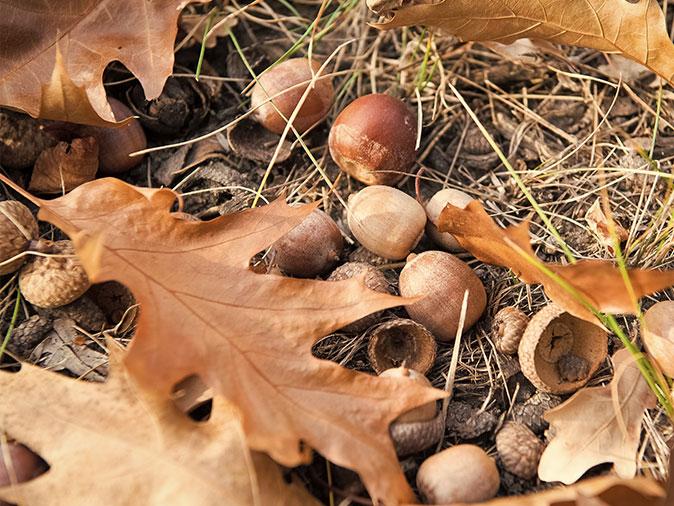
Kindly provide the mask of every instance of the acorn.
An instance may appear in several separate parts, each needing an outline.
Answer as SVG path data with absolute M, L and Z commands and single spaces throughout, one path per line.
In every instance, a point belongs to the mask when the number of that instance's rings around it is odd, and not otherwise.
M 674 301 L 669 300 L 656 303 L 644 313 L 643 320 L 642 338 L 647 351 L 654 359 L 665 374 L 670 377 L 674 377 Z
M 332 268 L 337 262 L 342 252 L 344 243 L 341 232 L 333 219 L 323 211 L 316 209 L 310 214 L 297 226 L 275 242 L 272 248 L 276 263 L 281 270 L 290 275 L 305 278 L 311 278 L 324 273 Z
M 33 305 L 42 308 L 54 308 L 63 306 L 72 302 L 85 293 L 91 285 L 84 269 L 76 255 L 72 242 L 67 240 L 53 242 L 41 240 L 38 245 L 39 250 L 51 256 L 36 256 L 22 268 L 19 277 L 19 287 L 24 298 Z
M 532 431 L 524 425 L 516 422 L 506 422 L 500 431 L 496 434 L 496 446 L 502 463 L 505 470 L 516 476 L 525 479 L 530 479 L 535 477 L 537 472 L 538 466 L 544 447 L 542 443 Z
M 431 401 L 402 414 L 391 423 L 390 432 L 398 456 L 404 456 L 421 451 L 437 443 L 444 433 L 444 426 L 442 416 L 437 407 L 436 401 Z M 432 387 L 430 381 L 422 374 L 406 367 L 399 367 L 386 370 L 381 373 L 379 377 L 394 378 L 404 378 L 424 386 Z
M 393 185 L 400 181 L 410 170 L 416 159 L 416 150 L 417 122 L 415 113 L 399 99 L 383 94 L 370 94 L 356 99 L 340 112 L 330 130 L 329 145 L 331 156 L 340 169 L 366 185 Z
M 17 201 L 12 200 L 0 201 L 0 265 L 0 275 L 5 275 L 14 272 L 19 269 L 26 259 L 25 257 L 20 257 L 5 264 L 4 263 L 26 251 L 29 246 L 31 241 L 37 239 L 39 235 L 38 225 L 34 217 L 28 208 L 24 205 Z
M 517 353 L 520 341 L 529 321 L 529 317 L 516 307 L 504 307 L 496 314 L 492 323 L 491 337 L 497 350 L 508 355 L 513 355 Z
M 290 118 L 299 103 L 315 73 L 320 70 L 321 64 L 317 61 L 304 58 L 293 58 L 279 64 L 261 75 L 252 89 L 251 102 L 254 118 L 267 129 L 277 134 L 282 134 L 286 126 L 286 120 Z M 327 116 L 334 98 L 334 89 L 330 78 L 320 75 L 314 86 L 308 93 L 293 122 L 293 126 L 299 133 L 303 133 L 315 124 L 321 121 Z
M 127 124 L 119 127 L 85 127 L 80 130 L 80 136 L 91 136 L 97 139 L 99 152 L 99 174 L 116 175 L 127 171 L 138 165 L 143 160 L 143 156 L 130 157 L 129 154 L 147 148 L 147 140 L 140 122 L 135 118 L 131 118 Z M 133 112 L 124 104 L 115 98 L 107 97 L 116 121 L 120 121 L 133 116 Z
M 432 198 L 426 203 L 425 208 L 428 220 L 426 227 L 427 234 L 437 245 L 451 252 L 460 252 L 465 250 L 458 242 L 454 236 L 447 232 L 439 232 L 437 225 L 440 214 L 448 204 L 450 204 L 461 209 L 465 209 L 474 199 L 467 194 L 459 190 L 446 188 L 434 194 Z
M 338 281 L 350 279 L 354 277 L 362 277 L 367 287 L 372 290 L 382 293 L 394 293 L 386 277 L 382 271 L 374 266 L 363 262 L 347 262 L 335 269 L 326 280 L 329 281 Z M 376 323 L 382 312 L 378 312 L 366 316 L 342 328 L 341 331 L 355 333 L 364 331 Z
M 490 457 L 478 446 L 467 444 L 460 444 L 446 449 L 426 459 L 419 468 L 416 480 L 418 489 L 427 504 L 475 503 L 489 500 L 495 496 L 500 486 L 500 477 L 494 460 Z
M 413 198 L 401 191 L 391 187 L 380 185 L 367 187 L 350 196 L 348 201 L 349 207 L 347 220 L 349 228 L 353 235 L 365 248 L 379 256 L 393 260 L 400 260 L 405 258 L 415 247 L 423 235 L 426 217 L 423 207 Z
M 407 367 L 416 371 L 423 375 L 427 373 L 434 364 L 437 346 L 434 337 L 424 326 L 409 319 L 396 318 L 379 325 L 369 334 L 368 357 L 373 368 L 379 375 L 388 369 L 400 367 Z
M 531 318 L 519 344 L 518 353 L 522 372 L 533 385 L 545 392 L 560 394 L 574 392 L 584 385 L 597 370 L 608 354 L 608 334 L 603 328 L 567 313 L 559 306 L 553 303 L 545 307 Z
M 427 251 L 417 255 L 411 255 L 401 272 L 399 280 L 400 293 L 404 297 L 424 297 L 415 303 L 406 305 L 405 308 L 412 319 L 420 323 L 430 330 L 438 340 L 452 342 L 456 337 L 465 290 L 469 291 L 465 321 L 463 329 L 465 331 L 478 321 L 486 306 L 486 293 L 481 281 L 470 267 L 452 254 L 438 251 Z

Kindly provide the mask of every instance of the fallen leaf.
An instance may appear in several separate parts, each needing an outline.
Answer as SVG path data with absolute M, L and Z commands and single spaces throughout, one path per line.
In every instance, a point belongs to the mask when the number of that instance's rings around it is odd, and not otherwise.
M 591 322 L 599 322 L 593 313 L 540 268 L 548 269 L 561 278 L 578 292 L 597 310 L 606 313 L 634 313 L 635 308 L 619 271 L 611 262 L 602 260 L 582 260 L 570 265 L 543 262 L 535 256 L 529 240 L 529 221 L 503 229 L 494 222 L 479 202 L 475 201 L 463 210 L 449 205 L 441 213 L 438 223 L 439 231 L 451 233 L 463 247 L 483 262 L 510 268 L 523 281 L 528 284 L 537 283 L 542 284 L 548 297 L 573 315 Z M 665 289 L 674 284 L 674 270 L 664 271 L 631 269 L 629 276 L 637 298 Z
M 297 279 L 255 273 L 248 269 L 249 259 L 297 226 L 316 206 L 289 207 L 281 200 L 260 208 L 220 217 L 209 222 L 188 222 L 169 215 L 177 194 L 167 189 L 136 188 L 116 179 L 101 179 L 81 186 L 67 195 L 51 201 L 32 198 L 1 174 L 0 178 L 41 207 L 39 217 L 53 223 L 70 236 L 92 282 L 117 280 L 130 288 L 141 307 L 138 328 L 127 357 L 127 365 L 144 386 L 168 397 L 175 383 L 197 373 L 205 383 L 240 409 L 249 447 L 266 452 L 279 463 L 291 467 L 309 461 L 312 447 L 335 464 L 358 471 L 372 496 L 388 504 L 412 500 L 413 494 L 401 470 L 389 434 L 389 423 L 403 412 L 446 395 L 442 391 L 382 378 L 350 370 L 312 356 L 311 347 L 317 339 L 373 312 L 404 303 L 405 299 L 369 290 L 361 278 L 335 282 Z
M 25 2 L 18 0 L 3 1 L 3 15 L 0 28 L 0 105 L 22 110 L 34 117 L 110 127 L 115 120 L 107 100 L 102 81 L 103 71 L 111 61 L 120 61 L 140 80 L 148 100 L 159 96 L 166 80 L 172 71 L 174 58 L 173 48 L 180 11 L 190 2 L 206 0 L 72 0 L 68 2 Z
M 75 138 L 71 143 L 59 142 L 55 147 L 44 149 L 35 162 L 29 185 L 29 190 L 40 193 L 65 193 L 84 183 L 94 180 L 98 167 L 98 144 L 94 137 Z
M 656 399 L 628 350 L 622 349 L 613 355 L 614 377 L 609 385 L 582 389 L 561 405 L 547 412 L 543 417 L 551 425 L 548 434 L 552 439 L 544 451 L 539 464 L 538 475 L 542 481 L 560 481 L 567 484 L 577 481 L 587 470 L 596 465 L 609 462 L 614 464 L 614 468 L 619 477 L 626 479 L 635 477 L 637 469 L 637 454 L 644 411 L 656 406 Z
M 209 30 L 209 34 L 204 47 L 211 48 L 216 47 L 217 42 L 217 38 L 229 36 L 231 29 L 235 27 L 238 23 L 238 18 L 230 16 L 228 13 L 220 12 L 212 18 Z M 180 19 L 180 25 L 183 31 L 189 33 L 195 30 L 193 34 L 191 43 L 186 44 L 186 48 L 196 44 L 201 45 L 203 42 L 206 23 L 204 19 L 204 15 L 183 15 Z
M 471 506 L 663 506 L 662 501 L 664 494 L 662 487 L 653 480 L 642 477 L 626 480 L 613 476 L 603 476 L 585 480 L 571 486 L 557 487 L 553 489 L 524 496 L 504 497 L 481 503 Z M 456 503 L 452 506 L 465 506 L 467 505 Z
M 10 487 L 0 488 L 0 498 L 13 503 L 49 505 L 162 505 L 221 505 L 226 502 L 244 506 L 253 505 L 256 492 L 254 472 L 235 409 L 224 402 L 214 402 L 211 418 L 207 423 L 196 423 L 179 411 L 170 400 L 140 388 L 121 363 L 119 353 L 111 346 L 111 371 L 107 382 L 103 384 L 76 380 L 27 364 L 17 373 L 0 371 L 2 398 L 0 405 L 0 431 L 9 438 L 25 444 L 47 461 L 51 469 L 35 479 Z
M 507 44 L 521 38 L 542 39 L 554 42 L 592 48 L 602 51 L 620 53 L 644 65 L 670 82 L 674 84 L 674 46 L 669 37 L 664 15 L 656 0 L 627 1 L 623 0 L 540 0 L 535 2 L 515 0 L 486 0 L 479 2 L 472 0 L 445 0 L 434 4 L 411 5 L 398 10 L 389 21 L 375 26 L 385 29 L 402 26 L 421 25 L 440 29 L 466 41 L 495 41 Z
M 601 206 L 601 198 L 597 199 L 585 214 L 585 219 L 591 229 L 599 239 L 600 243 L 606 248 L 609 253 L 614 254 L 614 240 L 610 230 L 609 219 L 604 212 Z M 629 236 L 628 231 L 613 219 L 616 234 L 620 243 L 624 242 Z

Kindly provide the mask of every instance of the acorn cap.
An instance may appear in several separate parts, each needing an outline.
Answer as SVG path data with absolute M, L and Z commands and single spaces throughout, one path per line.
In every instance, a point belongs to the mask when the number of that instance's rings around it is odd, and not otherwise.
M 34 217 L 28 208 L 20 202 L 12 200 L 0 202 L 0 263 L 1 263 L 22 253 L 28 248 L 31 240 L 37 239 L 39 232 L 37 223 Z M 14 272 L 24 263 L 26 259 L 21 257 L 5 265 L 0 266 L 0 276 Z
M 565 311 L 555 304 L 550 304 L 533 316 L 523 335 L 518 351 L 523 374 L 540 390 L 551 393 L 569 393 L 575 391 L 584 385 L 596 371 L 607 356 L 608 348 L 608 333 L 598 326 L 575 317 Z M 567 371 L 565 367 L 573 366 L 576 371 Z M 577 375 L 577 370 L 582 370 L 582 375 Z
M 397 318 L 384 323 L 376 327 L 371 333 L 368 348 L 368 356 L 373 369 L 379 374 L 388 369 L 398 367 L 403 365 L 422 374 L 426 374 L 434 364 L 437 346 L 434 337 L 424 326 L 409 319 Z
M 656 303 L 644 313 L 643 322 L 642 338 L 647 351 L 655 360 L 665 374 L 670 377 L 674 377 L 674 302 L 669 300 Z
M 74 301 L 86 292 L 90 285 L 87 275 L 79 260 L 75 255 L 75 250 L 71 241 L 64 240 L 55 242 L 47 241 L 40 241 L 50 254 L 63 256 L 37 256 L 23 267 L 19 276 L 19 284 L 22 294 L 26 300 L 37 307 L 46 308 L 53 308 L 60 307 Z
M 491 336 L 497 350 L 508 355 L 514 355 L 518 350 L 519 343 L 530 319 L 517 307 L 510 306 L 503 308 L 496 314 L 492 323 L 492 329 Z
M 538 465 L 544 446 L 532 431 L 524 425 L 516 422 L 506 422 L 502 429 L 496 435 L 496 445 L 503 467 L 512 474 L 524 479 L 530 479 L 536 476 Z
M 390 432 L 397 455 L 403 457 L 426 449 L 439 442 L 444 433 L 444 426 L 442 413 L 439 410 L 437 414 L 433 419 L 425 421 L 409 422 L 393 422 L 390 427 Z

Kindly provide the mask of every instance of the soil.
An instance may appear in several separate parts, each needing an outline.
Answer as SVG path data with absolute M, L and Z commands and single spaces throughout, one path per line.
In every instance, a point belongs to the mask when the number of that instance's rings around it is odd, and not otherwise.
M 674 147 L 674 94 L 650 73 L 618 89 L 599 69 L 607 57 L 592 50 L 565 47 L 516 58 L 491 51 L 488 47 L 433 35 L 420 28 L 381 33 L 365 24 L 375 20 L 362 3 L 351 1 L 327 8 L 320 23 L 325 27 L 334 12 L 340 20 L 311 47 L 316 59 L 332 57 L 337 99 L 327 119 L 302 138 L 334 188 L 328 185 L 301 145 L 289 137 L 275 166 L 267 166 L 280 137 L 266 131 L 255 144 L 256 125 L 247 120 L 231 132 L 221 128 L 247 113 L 250 77 L 231 39 L 221 38 L 205 52 L 206 63 L 199 85 L 194 85 L 192 73 L 198 59 L 199 46 L 187 44 L 176 53 L 176 75 L 162 97 L 150 104 L 141 99 L 133 75 L 116 63 L 105 74 L 108 93 L 138 110 L 151 147 L 162 147 L 218 131 L 207 140 L 154 151 L 137 167 L 120 177 L 138 186 L 168 186 L 183 194 L 184 212 L 203 220 L 250 207 L 259 188 L 267 201 L 284 194 L 293 202 L 319 200 L 348 238 L 342 261 L 365 261 L 382 269 L 395 293 L 402 262 L 390 262 L 362 249 L 349 233 L 342 203 L 363 185 L 341 173 L 327 153 L 328 130 L 337 113 L 356 97 L 375 91 L 401 97 L 422 114 L 419 154 L 414 170 L 397 187 L 425 201 L 444 186 L 459 189 L 482 201 L 487 211 L 504 227 L 532 216 L 532 242 L 537 255 L 547 261 L 565 262 L 564 254 L 504 165 L 448 89 L 445 82 L 453 82 L 515 168 L 533 198 L 545 212 L 577 258 L 614 258 L 584 220 L 589 207 L 600 197 L 607 196 L 615 219 L 629 232 L 623 247 L 628 264 L 645 268 L 674 269 L 672 166 Z M 520 373 L 516 358 L 497 353 L 490 336 L 492 317 L 505 306 L 516 306 L 531 316 L 548 302 L 542 288 L 523 284 L 505 269 L 482 264 L 466 253 L 457 254 L 480 276 L 489 298 L 483 319 L 463 334 L 442 448 L 465 442 L 476 443 L 497 459 L 501 473 L 500 495 L 517 495 L 556 486 L 536 479 L 524 480 L 502 470 L 493 437 L 506 420 L 524 422 L 545 442 L 544 410 L 568 398 L 543 395 Z M 67 344 L 76 357 L 99 352 L 103 330 L 123 341 L 131 339 L 136 309 L 131 295 L 119 285 L 94 286 L 79 302 L 54 310 L 40 310 L 24 303 L 1 367 L 10 367 L 13 358 L 41 363 L 49 351 L 34 352 L 58 326 L 71 328 L 75 335 Z M 247 62 L 259 74 L 297 41 L 307 24 L 316 17 L 320 2 L 298 2 L 293 13 L 280 2 L 273 2 L 277 19 L 262 24 L 257 16 L 241 17 L 233 32 Z M 288 471 L 300 476 L 311 492 L 327 504 L 347 498 L 355 504 L 370 504 L 356 474 L 317 458 L 310 466 Z M 41 133 L 50 125 L 0 110 L 0 148 L 33 131 L 39 146 L 23 147 L 16 165 L 5 163 L 6 152 L 0 149 L 0 165 L 16 182 L 26 185 L 30 177 L 30 160 L 52 142 Z M 338 332 L 316 342 L 314 355 L 356 370 L 374 374 L 367 355 L 369 329 L 358 333 Z M 639 470 L 663 480 L 667 473 L 666 449 L 674 431 L 658 408 L 647 415 Z M 444 389 L 454 344 L 439 343 L 435 363 L 427 375 L 435 387 Z M 0 335 L 4 336 L 11 319 L 15 278 L 0 279 Z M 401 461 L 411 484 L 420 463 L 437 449 L 432 448 Z M 613 374 L 607 361 L 588 385 L 606 384 Z M 101 381 L 106 371 L 98 369 L 94 378 L 66 366 L 62 373 Z M 620 318 L 629 337 L 639 336 L 635 318 Z M 373 325 L 407 313 L 401 308 L 384 311 Z M 43 223 L 40 230 L 45 238 L 62 239 L 62 233 Z M 644 300 L 644 307 L 674 296 L 673 289 Z M 274 269 L 268 257 L 257 257 L 255 269 L 268 272 Z M 438 249 L 427 237 L 414 250 Z M 308 39 L 302 39 L 295 56 L 306 55 Z M 657 132 L 653 131 L 658 100 L 662 111 Z M 426 80 L 419 70 L 423 59 L 432 75 Z M 598 466 L 587 476 L 609 472 L 611 466 Z M 612 337 L 610 352 L 622 346 Z M 5 189 L 0 198 L 15 198 Z

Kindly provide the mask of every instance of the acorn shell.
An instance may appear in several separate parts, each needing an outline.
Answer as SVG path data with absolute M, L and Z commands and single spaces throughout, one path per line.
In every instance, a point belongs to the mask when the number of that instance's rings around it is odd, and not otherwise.
M 423 235 L 426 217 L 423 207 L 413 198 L 401 191 L 391 187 L 378 185 L 365 188 L 349 197 L 348 224 L 350 230 L 354 236 L 365 248 L 379 256 L 392 260 L 400 260 L 405 258 L 417 244 Z
M 554 303 L 548 305 L 531 318 L 520 343 L 518 351 L 522 372 L 537 388 L 545 392 L 560 394 L 573 392 L 585 385 L 605 359 L 608 352 L 608 334 L 602 328 L 573 316 Z M 563 358 L 570 356 L 579 358 L 587 362 L 586 376 L 575 381 L 563 381 L 558 364 Z
M 427 373 L 434 364 L 437 346 L 434 337 L 424 326 L 409 319 L 398 318 L 385 322 L 373 329 L 369 337 L 368 356 L 373 369 L 379 374 L 388 369 L 404 366 L 414 370 L 423 375 Z
M 428 220 L 426 227 L 427 234 L 436 244 L 451 252 L 460 252 L 465 250 L 458 242 L 454 236 L 447 232 L 440 232 L 436 225 L 440 215 L 447 205 L 450 204 L 461 209 L 465 209 L 474 199 L 467 194 L 459 190 L 446 188 L 434 194 L 432 198 L 426 203 L 425 208 Z
M 674 377 L 674 301 L 669 300 L 656 303 L 644 313 L 642 333 L 642 339 L 649 355 L 651 355 L 665 374 L 670 377 Z
M 437 339 L 443 341 L 454 341 L 457 333 L 463 299 L 465 290 L 469 290 L 464 332 L 477 322 L 484 311 L 487 299 L 485 289 L 480 280 L 470 267 L 452 254 L 438 251 L 427 251 L 410 258 L 401 272 L 399 280 L 400 293 L 404 297 L 424 297 L 417 302 L 404 306 L 410 317 L 430 330 Z
M 366 185 L 394 185 L 404 177 L 414 163 L 416 156 L 416 134 L 417 126 L 416 115 L 405 103 L 394 97 L 383 94 L 370 94 L 358 98 L 349 104 L 336 118 L 329 135 L 329 147 L 332 158 L 342 170 Z
M 31 240 L 37 239 L 39 232 L 37 222 L 29 209 L 20 202 L 12 200 L 0 201 L 0 263 L 10 259 L 26 251 L 29 245 Z M 0 275 L 8 274 L 18 270 L 26 260 L 24 256 L 4 265 L 0 266 Z
M 282 134 L 286 126 L 286 120 L 277 112 L 276 107 L 287 120 L 294 112 L 315 73 L 319 71 L 321 64 L 317 61 L 304 58 L 292 58 L 276 66 L 260 76 L 251 93 L 251 106 L 254 110 L 253 114 L 255 119 L 267 129 L 277 134 Z M 315 83 L 314 88 L 310 90 L 293 122 L 293 126 L 300 133 L 304 132 L 327 116 L 334 98 L 334 89 L 330 77 L 320 76 Z
M 331 269 L 338 261 L 343 249 L 343 238 L 339 228 L 331 217 L 321 210 L 316 209 L 304 219 L 301 223 L 278 240 L 272 247 L 278 267 L 284 272 L 294 276 L 306 278 L 314 277 Z
M 341 265 L 334 270 L 327 279 L 327 281 L 338 281 L 350 279 L 357 276 L 363 277 L 366 286 L 370 289 L 380 293 L 394 293 L 386 277 L 382 271 L 376 267 L 370 264 L 362 262 L 348 262 Z M 344 327 L 340 330 L 344 332 L 361 332 L 369 328 L 377 322 L 383 312 L 377 312 L 366 316 Z M 388 367 L 396 367 L 396 365 Z M 377 370 L 378 373 L 382 371 Z
M 64 240 L 52 243 L 48 241 L 41 241 L 47 244 L 50 254 L 67 256 L 36 256 L 22 268 L 19 277 L 19 284 L 22 294 L 26 300 L 37 307 L 46 308 L 54 308 L 63 306 L 72 302 L 85 293 L 90 286 L 85 270 L 76 256 L 74 247 L 71 241 Z

